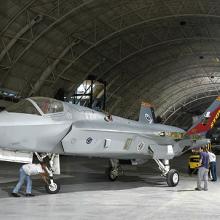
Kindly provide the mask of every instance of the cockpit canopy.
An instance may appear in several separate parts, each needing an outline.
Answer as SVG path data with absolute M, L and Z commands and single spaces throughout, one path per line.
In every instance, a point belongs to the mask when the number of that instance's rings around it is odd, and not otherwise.
M 39 97 L 31 97 L 33 98 L 26 99 L 19 102 L 6 108 L 6 111 L 10 112 L 19 113 L 32 114 L 39 115 L 57 113 L 62 112 L 64 111 L 64 107 L 62 102 L 51 98 Z
M 6 111 L 16 113 L 21 113 L 30 114 L 41 115 L 40 113 L 32 103 L 28 100 L 23 100 L 6 108 Z
M 62 112 L 64 111 L 63 103 L 61 101 L 50 98 L 38 97 L 32 97 L 31 100 L 35 102 L 40 109 L 44 114 L 48 114 Z

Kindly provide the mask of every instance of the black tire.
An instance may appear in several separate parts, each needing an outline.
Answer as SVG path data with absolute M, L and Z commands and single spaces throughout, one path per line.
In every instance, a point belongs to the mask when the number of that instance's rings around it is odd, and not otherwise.
M 174 187 L 178 185 L 179 181 L 179 174 L 175 169 L 171 169 L 167 174 L 167 183 L 169 187 Z
M 114 181 L 118 178 L 118 175 L 116 175 L 113 168 L 111 167 L 109 167 L 107 171 L 107 173 L 109 180 Z
M 45 185 L 45 189 L 48 194 L 55 194 L 59 192 L 60 190 L 60 184 L 59 183 L 54 181 L 54 185 L 52 188 L 52 186 L 47 184 Z

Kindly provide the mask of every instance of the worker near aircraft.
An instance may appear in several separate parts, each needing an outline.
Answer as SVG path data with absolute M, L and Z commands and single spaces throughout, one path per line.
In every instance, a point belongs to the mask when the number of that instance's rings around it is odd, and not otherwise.
M 207 191 L 208 189 L 208 179 L 209 163 L 209 156 L 207 148 L 205 146 L 201 148 L 199 148 L 200 158 L 200 165 L 198 169 L 197 184 L 197 188 L 196 186 L 195 190 L 200 191 L 202 190 L 201 183 L 201 181 L 204 181 L 204 190 Z
M 22 166 L 19 171 L 19 180 L 17 184 L 13 190 L 11 194 L 12 196 L 16 197 L 20 197 L 20 195 L 18 194 L 25 180 L 27 184 L 26 187 L 26 192 L 25 196 L 27 197 L 31 197 L 35 195 L 33 194 L 32 193 L 32 183 L 31 176 L 34 175 L 40 174 L 42 178 L 46 181 L 46 179 L 48 176 L 47 168 L 45 163 L 43 162 L 37 164 L 31 163 L 23 165 Z
M 210 170 L 212 178 L 211 182 L 212 181 L 214 182 L 217 181 L 216 168 L 216 156 L 211 150 L 211 148 L 208 152 L 209 156 L 209 160 Z

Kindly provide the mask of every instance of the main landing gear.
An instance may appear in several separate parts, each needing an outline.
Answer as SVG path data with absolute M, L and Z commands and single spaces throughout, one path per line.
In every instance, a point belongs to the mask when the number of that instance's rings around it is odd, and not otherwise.
M 110 164 L 109 169 L 108 167 L 106 171 L 108 176 L 108 177 L 111 181 L 115 181 L 118 177 L 120 173 L 121 169 L 120 165 L 119 164 L 119 160 L 115 159 L 110 159 Z
M 169 162 L 169 160 L 163 160 L 163 163 L 162 161 L 158 159 L 154 159 L 156 163 L 157 163 L 159 168 L 162 172 L 162 176 L 166 177 L 166 179 L 168 186 L 173 187 L 177 186 L 179 182 L 179 173 L 174 169 L 170 169 Z
M 54 180 L 53 175 L 54 170 L 53 167 L 53 163 L 55 155 L 56 154 L 41 154 L 41 155 L 36 152 L 35 153 L 35 154 L 40 162 L 44 162 L 48 165 L 45 168 L 46 172 L 48 173 L 48 177 L 42 177 L 46 184 L 45 185 L 45 189 L 47 193 L 51 194 L 55 194 L 59 192 L 60 190 L 60 184 L 56 181 Z
M 179 182 L 179 173 L 174 169 L 170 169 L 169 162 L 169 160 L 164 160 L 154 159 L 162 173 L 162 177 L 163 175 L 166 179 L 168 186 L 173 187 L 177 186 Z M 106 169 L 108 178 L 112 181 L 115 181 L 122 172 L 122 170 L 119 163 L 119 160 L 115 159 L 110 159 L 110 165 L 108 169 L 107 170 Z

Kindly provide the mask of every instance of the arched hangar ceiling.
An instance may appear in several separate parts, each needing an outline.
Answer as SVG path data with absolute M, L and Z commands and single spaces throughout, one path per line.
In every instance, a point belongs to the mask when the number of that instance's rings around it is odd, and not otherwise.
M 219 94 L 220 60 L 220 5 L 218 0 L 93 0 L 11 0 L 5 1 L 1 0 L 0 9 L 1 40 L 0 45 L 0 87 L 13 90 L 23 97 L 31 95 L 54 96 L 58 88 L 64 87 L 67 94 L 71 94 L 88 75 L 92 74 L 103 80 L 107 80 L 107 105 L 113 114 L 131 118 L 137 118 L 140 103 L 143 99 L 154 104 L 157 114 L 162 116 L 166 122 L 184 126 L 188 126 L 190 122 L 186 122 L 190 112 L 203 109 Z

